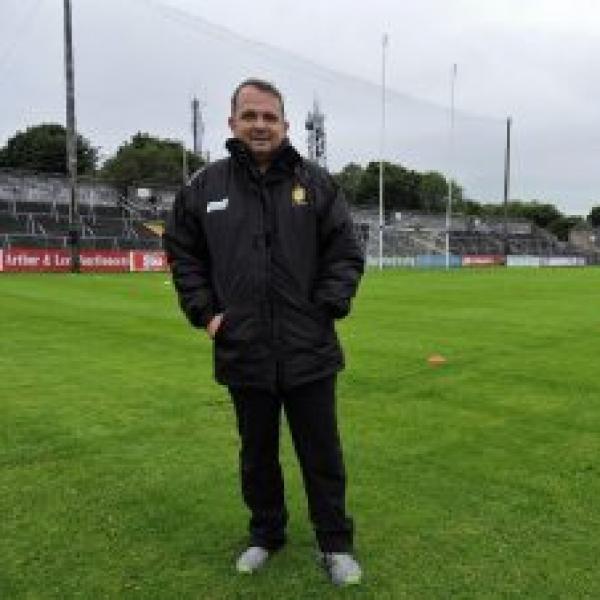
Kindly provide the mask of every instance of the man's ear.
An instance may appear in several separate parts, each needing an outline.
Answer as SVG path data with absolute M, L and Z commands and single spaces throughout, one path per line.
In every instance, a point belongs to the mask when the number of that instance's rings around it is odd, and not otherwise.
M 231 115 L 228 119 L 228 123 L 230 130 L 231 128 L 232 133 L 234 133 L 235 123 L 235 118 L 232 116 Z
M 286 120 L 284 120 L 284 130 L 286 134 L 287 134 L 289 127 L 289 122 Z

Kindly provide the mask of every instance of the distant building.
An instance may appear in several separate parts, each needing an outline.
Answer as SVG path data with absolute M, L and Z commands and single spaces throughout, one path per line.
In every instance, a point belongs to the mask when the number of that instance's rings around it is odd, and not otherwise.
M 308 158 L 324 168 L 327 168 L 326 134 L 324 125 L 325 117 L 321 111 L 317 100 L 315 98 L 313 106 L 313 110 L 308 113 L 305 126 L 307 131 L 308 153 Z
M 569 241 L 571 244 L 584 251 L 599 252 L 600 250 L 600 228 L 593 228 L 586 224 L 579 224 L 572 228 L 569 233 Z

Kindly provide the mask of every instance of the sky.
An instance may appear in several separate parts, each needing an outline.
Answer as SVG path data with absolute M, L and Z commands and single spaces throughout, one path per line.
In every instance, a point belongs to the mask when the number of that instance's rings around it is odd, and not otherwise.
M 506 117 L 512 117 L 510 198 L 552 202 L 567 214 L 585 214 L 600 201 L 600 6 L 600 0 L 422 0 L 415 2 L 380 0 L 359 3 L 337 0 L 256 0 L 252 3 L 217 0 L 74 0 L 73 21 L 77 128 L 106 157 L 138 130 L 192 144 L 190 102 L 195 94 L 202 100 L 205 129 L 203 145 L 214 159 L 224 155 L 230 92 L 244 77 L 259 76 L 275 82 L 285 95 L 291 141 L 302 151 L 306 151 L 305 118 L 316 96 L 326 116 L 328 167 L 335 172 L 352 160 L 363 164 L 381 157 L 421 171 L 438 170 L 459 181 L 467 196 L 488 203 L 502 200 Z M 0 0 L 0 146 L 17 131 L 41 122 L 64 122 L 63 3 L 59 0 Z M 390 39 L 385 51 L 385 132 L 382 145 L 382 34 Z M 454 91 L 454 120 L 450 110 L 452 86 Z M 453 87 L 452 64 L 458 65 Z

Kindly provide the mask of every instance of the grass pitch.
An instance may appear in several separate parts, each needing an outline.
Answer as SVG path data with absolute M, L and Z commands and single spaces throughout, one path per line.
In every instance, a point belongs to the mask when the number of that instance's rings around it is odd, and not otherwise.
M 577 270 L 461 270 L 450 273 L 409 271 L 368 272 L 351 317 L 339 325 L 349 364 L 339 383 L 339 412 L 349 477 L 349 505 L 357 525 L 357 553 L 366 571 L 363 585 L 358 589 L 334 590 L 314 563 L 313 540 L 297 465 L 285 432 L 282 453 L 291 518 L 288 544 L 262 573 L 249 578 L 235 575 L 232 562 L 245 541 L 246 519 L 237 482 L 237 439 L 227 393 L 211 381 L 210 341 L 184 323 L 165 275 L 1 275 L 0 284 L 2 325 L 0 367 L 0 599 L 109 599 L 356 598 L 399 599 L 600 598 L 600 269 Z M 448 361 L 434 368 L 426 360 L 434 353 Z

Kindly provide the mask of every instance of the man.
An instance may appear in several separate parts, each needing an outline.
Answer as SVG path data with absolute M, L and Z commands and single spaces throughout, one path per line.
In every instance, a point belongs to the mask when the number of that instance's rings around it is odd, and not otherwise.
M 240 466 L 243 498 L 250 511 L 250 544 L 236 562 L 238 572 L 251 573 L 263 567 L 269 556 L 284 544 L 288 516 L 285 504 L 283 479 L 278 457 L 281 406 L 285 411 L 299 461 L 322 562 L 335 584 L 359 583 L 362 571 L 352 555 L 353 525 L 345 510 L 345 471 L 335 415 L 335 378 L 344 361 L 334 327 L 334 319 L 346 316 L 363 270 L 363 259 L 342 194 L 326 171 L 304 160 L 288 142 L 282 95 L 273 85 L 254 78 L 241 83 L 233 93 L 229 123 L 233 136 L 226 145 L 231 157 L 213 163 L 194 176 L 179 194 L 163 237 L 180 303 L 192 325 L 205 329 L 213 341 L 216 381 L 228 387 L 234 406 L 241 441 Z

